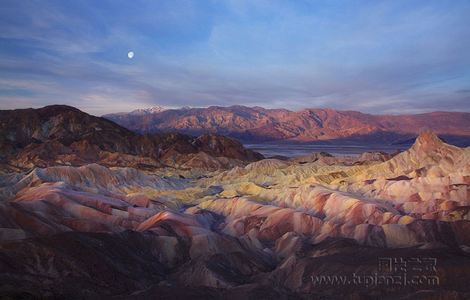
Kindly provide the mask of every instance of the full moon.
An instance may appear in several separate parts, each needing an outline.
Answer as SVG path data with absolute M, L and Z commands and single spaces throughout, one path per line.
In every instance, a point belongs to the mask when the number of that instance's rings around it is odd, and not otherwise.
M 132 59 L 134 56 L 134 52 L 133 51 L 129 51 L 127 55 L 129 59 Z

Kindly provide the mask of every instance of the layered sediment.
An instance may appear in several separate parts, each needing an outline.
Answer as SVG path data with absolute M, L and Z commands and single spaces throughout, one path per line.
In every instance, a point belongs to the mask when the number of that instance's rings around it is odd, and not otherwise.
M 100 160 L 67 165 L 53 160 L 38 165 L 38 156 L 27 156 L 35 146 L 9 145 L 4 152 L 10 167 L 5 167 L 0 178 L 0 295 L 15 297 L 117 298 L 186 297 L 224 299 L 232 297 L 285 298 L 335 298 L 346 295 L 350 297 L 427 297 L 432 293 L 441 297 L 468 297 L 470 291 L 467 284 L 470 265 L 470 196 L 470 149 L 448 145 L 430 132 L 423 132 L 410 149 L 396 155 L 366 154 L 354 159 L 320 153 L 288 160 L 264 159 L 240 147 L 237 142 L 214 136 L 192 138 L 190 145 L 199 151 L 189 152 L 174 149 L 186 144 L 171 145 L 173 155 L 149 157 L 156 162 L 153 168 L 123 165 L 113 160 L 105 164 Z M 339 272 L 365 274 L 376 272 L 378 257 L 412 258 L 431 257 L 438 260 L 439 286 L 425 286 L 417 293 L 413 288 L 348 286 L 318 286 L 311 278 L 316 274 L 333 275 Z M 50 134 L 37 147 L 56 143 Z M 112 153 L 118 158 L 132 155 L 121 149 Z M 16 153 L 24 161 L 20 167 L 16 158 L 8 160 L 10 153 Z M 16 134 L 17 141 L 27 139 Z M 58 157 L 53 151 L 47 155 Z

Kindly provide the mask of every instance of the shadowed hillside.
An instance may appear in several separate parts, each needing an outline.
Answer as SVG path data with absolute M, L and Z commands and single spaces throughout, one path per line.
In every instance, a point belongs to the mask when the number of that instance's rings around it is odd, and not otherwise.
M 237 141 L 226 137 L 215 135 L 205 135 L 197 137 L 174 133 L 156 134 L 139 134 L 124 128 L 109 120 L 89 115 L 75 108 L 67 106 L 55 105 L 38 109 L 0 110 L 0 158 L 5 167 L 14 168 L 30 168 L 36 166 L 42 167 L 56 165 L 70 165 L 77 166 L 97 162 L 109 166 L 127 166 L 156 168 L 166 165 L 182 164 L 193 156 L 203 152 L 211 157 L 220 157 L 242 161 L 253 161 L 262 158 L 262 155 L 246 149 Z

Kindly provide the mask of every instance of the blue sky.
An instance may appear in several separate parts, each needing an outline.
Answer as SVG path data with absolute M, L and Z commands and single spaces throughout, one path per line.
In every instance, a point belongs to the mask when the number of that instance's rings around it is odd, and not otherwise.
M 35 107 L 58 103 L 71 105 L 96 115 L 158 105 L 169 107 L 220 105 L 224 106 L 238 104 L 251 106 L 280 107 L 296 110 L 308 107 L 326 107 L 375 113 L 413 113 L 442 110 L 451 111 L 470 111 L 470 1 L 399 1 L 266 1 L 262 0 L 202 1 L 83 1 L 41 1 L 1 0 L 0 8 L 0 109 Z M 127 53 L 132 50 L 136 53 L 134 59 L 127 59 Z

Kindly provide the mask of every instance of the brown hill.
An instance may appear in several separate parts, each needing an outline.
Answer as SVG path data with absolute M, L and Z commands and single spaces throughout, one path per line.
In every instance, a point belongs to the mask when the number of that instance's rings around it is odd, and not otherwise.
M 111 114 L 103 116 L 127 128 L 139 132 L 165 132 L 174 131 L 190 134 L 215 133 L 226 135 L 248 141 L 263 141 L 286 140 L 302 142 L 327 141 L 360 141 L 382 143 L 392 143 L 405 141 L 415 137 L 423 129 L 429 129 L 442 136 L 451 142 L 461 145 L 470 143 L 470 113 L 450 112 L 438 112 L 410 115 L 374 115 L 351 111 L 342 111 L 331 109 L 306 109 L 296 112 L 283 109 L 266 109 L 259 107 L 232 106 L 228 107 L 211 106 L 207 108 L 172 109 L 150 114 L 141 115 L 129 114 Z
M 225 137 L 214 135 L 202 136 L 198 138 L 181 134 L 149 134 L 141 135 L 124 128 L 107 119 L 89 115 L 73 107 L 57 105 L 36 109 L 0 110 L 0 161 L 4 164 L 20 168 L 38 166 L 42 167 L 54 165 L 81 165 L 96 162 L 111 166 L 149 166 L 158 167 L 168 157 L 177 154 L 191 154 L 203 151 L 214 157 L 225 157 L 245 161 L 252 161 L 262 158 L 260 154 L 247 150 L 238 142 Z

